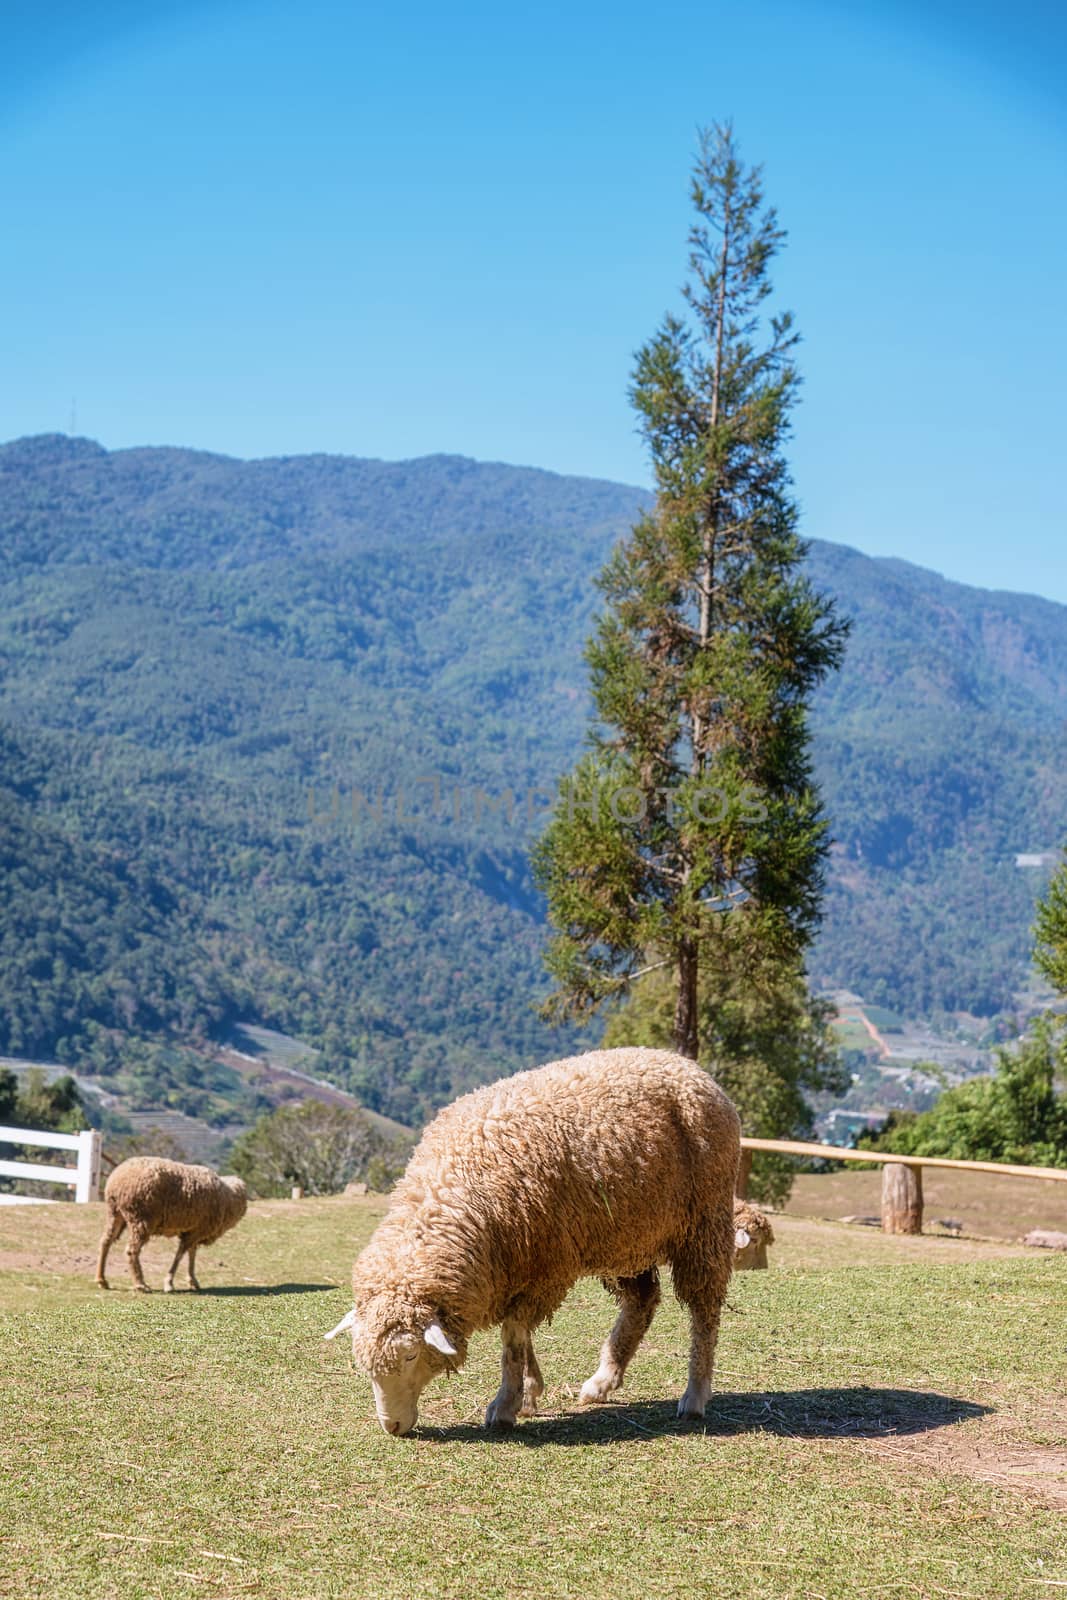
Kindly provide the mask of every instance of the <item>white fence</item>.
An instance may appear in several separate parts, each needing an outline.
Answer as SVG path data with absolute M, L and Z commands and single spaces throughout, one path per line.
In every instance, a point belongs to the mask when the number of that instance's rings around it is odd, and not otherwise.
M 76 1202 L 86 1202 L 98 1199 L 100 1182 L 101 1136 L 97 1130 L 87 1130 L 74 1135 L 0 1126 L 0 1143 L 77 1151 L 77 1166 L 56 1166 L 20 1161 L 0 1160 L 0 1175 L 24 1180 L 66 1184 L 74 1189 Z

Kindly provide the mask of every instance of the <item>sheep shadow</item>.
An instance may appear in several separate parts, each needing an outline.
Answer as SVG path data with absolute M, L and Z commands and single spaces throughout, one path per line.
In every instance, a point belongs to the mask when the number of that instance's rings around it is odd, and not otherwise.
M 337 1291 L 337 1283 L 283 1283 L 274 1285 L 255 1285 L 245 1286 L 227 1285 L 201 1288 L 200 1297 L 263 1296 L 291 1295 L 315 1292 Z
M 594 1409 L 534 1417 L 505 1432 L 493 1435 L 471 1424 L 418 1427 L 417 1437 L 442 1442 L 481 1441 L 490 1437 L 532 1448 L 548 1445 L 611 1445 L 625 1439 L 632 1443 L 694 1433 L 720 1438 L 758 1433 L 803 1439 L 882 1439 L 925 1433 L 989 1414 L 991 1407 L 934 1392 L 860 1386 L 714 1394 L 705 1418 L 699 1422 L 678 1420 L 674 1401 L 608 1402 Z

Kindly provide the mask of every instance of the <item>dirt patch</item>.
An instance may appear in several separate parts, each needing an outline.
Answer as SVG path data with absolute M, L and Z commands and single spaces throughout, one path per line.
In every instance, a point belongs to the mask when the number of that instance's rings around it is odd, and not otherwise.
M 1001 1411 L 977 1421 L 909 1437 L 864 1441 L 862 1448 L 912 1468 L 929 1469 L 944 1475 L 958 1475 L 1033 1498 L 1050 1508 L 1067 1510 L 1067 1408 L 1055 1405 L 1021 1419 Z
M 51 1255 L 46 1256 L 37 1252 L 8 1250 L 0 1252 L 0 1272 L 21 1273 L 47 1273 L 65 1275 L 73 1274 L 86 1270 L 92 1265 L 95 1258 L 89 1255 L 72 1255 L 68 1253 L 61 1256 Z
M 1020 1244 L 998 1239 L 981 1239 L 972 1237 L 885 1235 L 875 1229 L 801 1217 L 785 1213 L 772 1214 L 776 1242 L 768 1251 L 770 1270 L 799 1270 L 901 1263 L 959 1265 L 965 1262 L 1021 1256 L 1048 1257 L 1050 1252 L 1029 1251 Z
M 923 1174 L 924 1206 L 924 1232 L 932 1237 L 947 1234 L 939 1219 L 961 1222 L 964 1235 L 1014 1241 L 1034 1228 L 1067 1230 L 1067 1184 L 945 1169 L 926 1169 Z M 816 1175 L 798 1175 L 786 1207 L 788 1214 L 813 1218 L 840 1219 L 849 1214 L 880 1216 L 882 1176 L 880 1170 L 858 1170 Z
M 94 1278 L 97 1252 L 105 1218 L 105 1205 L 98 1202 L 87 1204 L 59 1204 L 48 1207 L 0 1207 L 0 1274 Z M 359 1210 L 378 1216 L 386 1208 L 387 1198 L 376 1194 L 365 1197 L 335 1197 L 253 1202 L 241 1229 L 269 1226 L 273 1220 L 335 1212 L 340 1219 Z M 175 1241 L 161 1237 L 150 1240 L 141 1257 L 149 1284 L 161 1282 L 174 1254 Z M 109 1279 L 115 1288 L 128 1284 L 124 1233 L 112 1248 L 107 1267 Z M 206 1259 L 221 1267 L 226 1256 L 212 1254 Z

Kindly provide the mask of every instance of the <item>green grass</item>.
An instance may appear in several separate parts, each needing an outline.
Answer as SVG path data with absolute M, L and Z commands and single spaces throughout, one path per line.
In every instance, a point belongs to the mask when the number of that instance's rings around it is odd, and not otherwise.
M 1067 1404 L 1064 1400 L 1067 1261 L 992 1245 L 892 1238 L 781 1217 L 771 1271 L 735 1277 L 720 1345 L 717 1391 L 703 1427 L 679 1427 L 672 1406 L 684 1383 L 686 1326 L 669 1292 L 618 1403 L 579 1412 L 573 1395 L 593 1367 L 611 1307 L 597 1284 L 582 1284 L 537 1344 L 548 1387 L 541 1415 L 502 1439 L 487 1439 L 477 1424 L 496 1383 L 495 1336 L 477 1337 L 465 1371 L 426 1390 L 418 1434 L 400 1442 L 378 1429 L 366 1381 L 351 1371 L 346 1350 L 320 1337 L 344 1313 L 349 1264 L 376 1221 L 376 1206 L 340 1201 L 263 1204 L 199 1263 L 204 1295 L 130 1294 L 120 1251 L 106 1296 L 88 1281 L 100 1207 L 0 1210 L 0 1359 L 4 1364 L 0 1437 L 0 1595 L 40 1600 L 253 1595 L 270 1600 L 443 1597 L 700 1595 L 775 1600 L 872 1595 L 1008 1597 L 1051 1595 L 1067 1584 Z M 158 1284 L 169 1247 L 159 1242 L 146 1251 L 147 1278 Z
M 838 1018 L 832 1025 L 840 1048 L 853 1051 L 868 1052 L 875 1048 L 870 1034 L 863 1024 L 854 1018 Z
M 904 1024 L 904 1018 L 888 1008 L 875 1005 L 864 1004 L 863 1011 L 871 1023 L 882 1032 L 902 1031 Z

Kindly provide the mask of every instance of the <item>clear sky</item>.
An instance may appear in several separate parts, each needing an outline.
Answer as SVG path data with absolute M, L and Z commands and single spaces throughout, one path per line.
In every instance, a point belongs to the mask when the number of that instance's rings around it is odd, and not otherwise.
M 767 191 L 791 237 L 777 270 L 778 300 L 797 315 L 805 386 L 792 455 L 805 532 L 916 561 L 967 581 L 1067 598 L 1064 419 L 1067 366 L 1067 12 L 1057 0 L 748 0 L 611 1 L 365 5 L 356 0 L 52 0 L 4 0 L 0 77 L 0 199 L 6 224 L 0 267 L 0 438 L 72 429 L 108 445 L 179 444 L 244 456 L 325 451 L 398 458 L 443 451 L 642 483 L 649 475 L 625 394 L 633 353 L 679 299 L 688 221 L 687 178 L 696 126 L 732 116 L 745 158 L 764 163 Z

